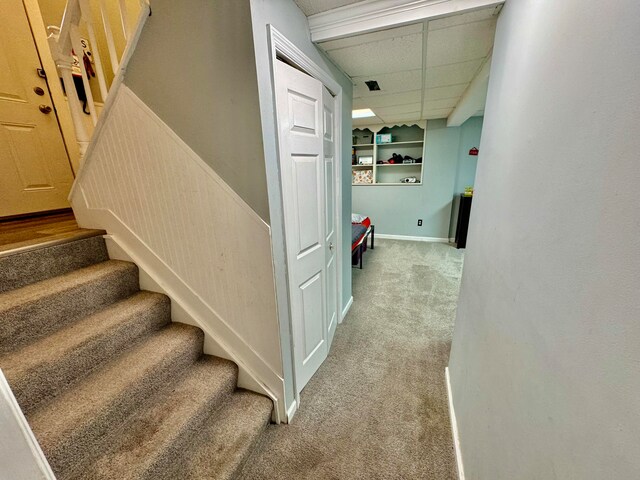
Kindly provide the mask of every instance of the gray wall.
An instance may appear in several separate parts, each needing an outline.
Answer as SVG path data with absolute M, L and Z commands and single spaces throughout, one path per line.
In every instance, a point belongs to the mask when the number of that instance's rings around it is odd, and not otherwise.
M 353 212 L 368 215 L 376 226 L 376 233 L 411 236 L 443 238 L 450 238 L 450 223 L 452 219 L 452 205 L 455 196 L 463 190 L 470 180 L 473 185 L 476 162 L 468 156 L 469 144 L 478 147 L 483 120 L 479 117 L 473 117 L 459 127 L 447 127 L 444 119 L 427 121 L 426 143 L 423 159 L 423 183 L 418 186 L 353 186 Z M 417 226 L 417 219 L 423 219 L 422 227 Z M 463 184 L 461 191 L 458 184 Z
M 124 82 L 269 224 L 269 212 L 256 71 L 254 56 L 249 0 L 182 0 L 178 2 L 167 0 L 151 0 L 152 14 L 147 22 L 128 68 Z
M 342 135 L 343 143 L 342 174 L 344 179 L 342 192 L 343 220 L 343 266 L 342 270 L 343 304 L 347 302 L 351 295 L 350 235 L 351 189 L 350 157 L 352 85 L 350 79 L 336 68 L 311 41 L 306 17 L 292 0 L 251 0 L 251 10 L 260 102 L 260 112 L 263 130 L 264 153 L 268 180 L 274 250 L 274 263 L 280 320 L 283 356 L 288 407 L 293 400 L 292 368 L 289 335 L 289 315 L 285 292 L 287 291 L 285 253 L 283 248 L 284 244 L 284 237 L 281 194 L 277 153 L 275 100 L 273 94 L 273 83 L 271 71 L 271 54 L 268 35 L 268 25 L 272 25 L 342 86 L 343 92 L 343 128 Z
M 638 196 L 640 137 L 636 132 L 640 123 L 640 4 L 635 0 L 611 2 L 522 0 L 507 1 L 498 21 L 472 215 L 450 362 L 451 383 L 467 480 L 627 479 L 640 477 L 640 305 L 640 213 Z

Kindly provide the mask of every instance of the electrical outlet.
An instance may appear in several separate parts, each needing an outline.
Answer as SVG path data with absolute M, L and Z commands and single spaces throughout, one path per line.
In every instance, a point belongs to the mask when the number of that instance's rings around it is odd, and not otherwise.
M 422 219 L 418 219 L 417 225 L 420 226 L 422 226 Z

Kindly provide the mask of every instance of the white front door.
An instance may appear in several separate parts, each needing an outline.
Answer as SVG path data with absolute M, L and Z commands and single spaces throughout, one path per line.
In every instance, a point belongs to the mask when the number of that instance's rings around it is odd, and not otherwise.
M 335 246 L 335 234 L 333 172 L 335 168 L 333 154 L 334 131 L 333 107 L 324 104 L 333 103 L 332 99 L 324 99 L 323 85 L 317 80 L 277 60 L 275 65 L 276 97 L 284 210 L 290 296 L 293 331 L 294 366 L 297 391 L 301 391 L 326 357 L 337 320 Z M 325 145 L 332 149 L 325 152 Z
M 74 179 L 46 81 L 37 74 L 41 65 L 23 5 L 22 0 L 1 0 L 0 5 L 0 101 L 0 217 L 69 207 L 67 197 Z M 48 72 L 50 81 L 58 81 L 57 72 Z
M 329 247 L 325 249 L 326 255 L 326 289 L 327 295 L 326 308 L 326 321 L 329 346 L 334 335 L 338 321 L 337 278 L 337 259 L 336 252 L 337 248 L 336 217 L 335 213 L 336 209 L 335 174 L 336 165 L 335 158 L 335 132 L 334 99 L 328 90 L 323 86 L 323 149 L 325 176 L 324 174 L 325 190 L 325 244 Z

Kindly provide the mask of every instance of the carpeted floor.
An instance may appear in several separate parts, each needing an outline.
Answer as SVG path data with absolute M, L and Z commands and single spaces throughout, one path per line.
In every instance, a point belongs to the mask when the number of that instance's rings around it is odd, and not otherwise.
M 344 322 L 338 327 L 329 356 L 301 394 L 301 407 L 290 425 L 269 427 L 254 457 L 247 463 L 242 478 L 250 479 L 457 479 L 450 427 L 445 379 L 463 259 L 461 251 L 444 244 L 396 241 L 378 239 L 375 250 L 365 252 L 364 270 L 353 269 L 353 287 L 354 303 Z

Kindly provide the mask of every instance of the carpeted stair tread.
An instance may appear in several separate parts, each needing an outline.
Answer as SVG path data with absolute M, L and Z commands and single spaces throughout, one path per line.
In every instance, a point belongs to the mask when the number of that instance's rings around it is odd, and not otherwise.
M 81 381 L 73 388 L 63 393 L 28 416 L 31 427 L 56 475 L 61 478 L 76 465 L 83 464 L 85 453 L 95 447 L 106 433 L 124 424 L 131 413 L 142 403 L 162 387 L 180 377 L 187 366 L 191 365 L 202 355 L 203 333 L 200 329 L 183 324 L 173 323 L 154 334 Z
M 231 397 L 224 407 L 217 411 L 201 428 L 197 436 L 193 438 L 191 448 L 175 460 L 171 467 L 155 478 L 162 480 L 180 479 L 189 480 L 226 480 L 234 478 L 250 455 L 251 451 L 270 421 L 273 404 L 269 398 L 249 391 L 238 390 Z
M 129 297 L 107 307 L 21 349 L 0 357 L 0 364 L 23 411 L 28 414 L 41 403 L 68 389 L 109 359 L 122 352 L 145 336 L 171 322 L 170 313 L 170 302 L 167 296 L 150 292 L 139 292 Z
M 7 256 L 0 256 L 0 293 L 19 288 L 40 281 L 68 273 L 74 270 L 109 260 L 104 240 L 101 235 L 95 236 L 62 244 L 37 248 Z
M 104 451 L 85 468 L 79 468 L 68 478 L 87 480 L 125 480 L 158 479 L 165 478 L 164 473 L 184 451 L 209 417 L 231 397 L 237 382 L 237 366 L 232 362 L 214 357 L 204 357 L 186 371 L 183 378 L 170 388 L 160 392 L 146 403 L 139 406 L 136 411 L 121 429 L 116 432 L 105 442 L 112 446 Z
M 0 354 L 14 350 L 56 331 L 68 324 L 103 308 L 138 291 L 138 269 L 133 263 L 109 260 L 56 277 L 35 283 L 0 294 Z

